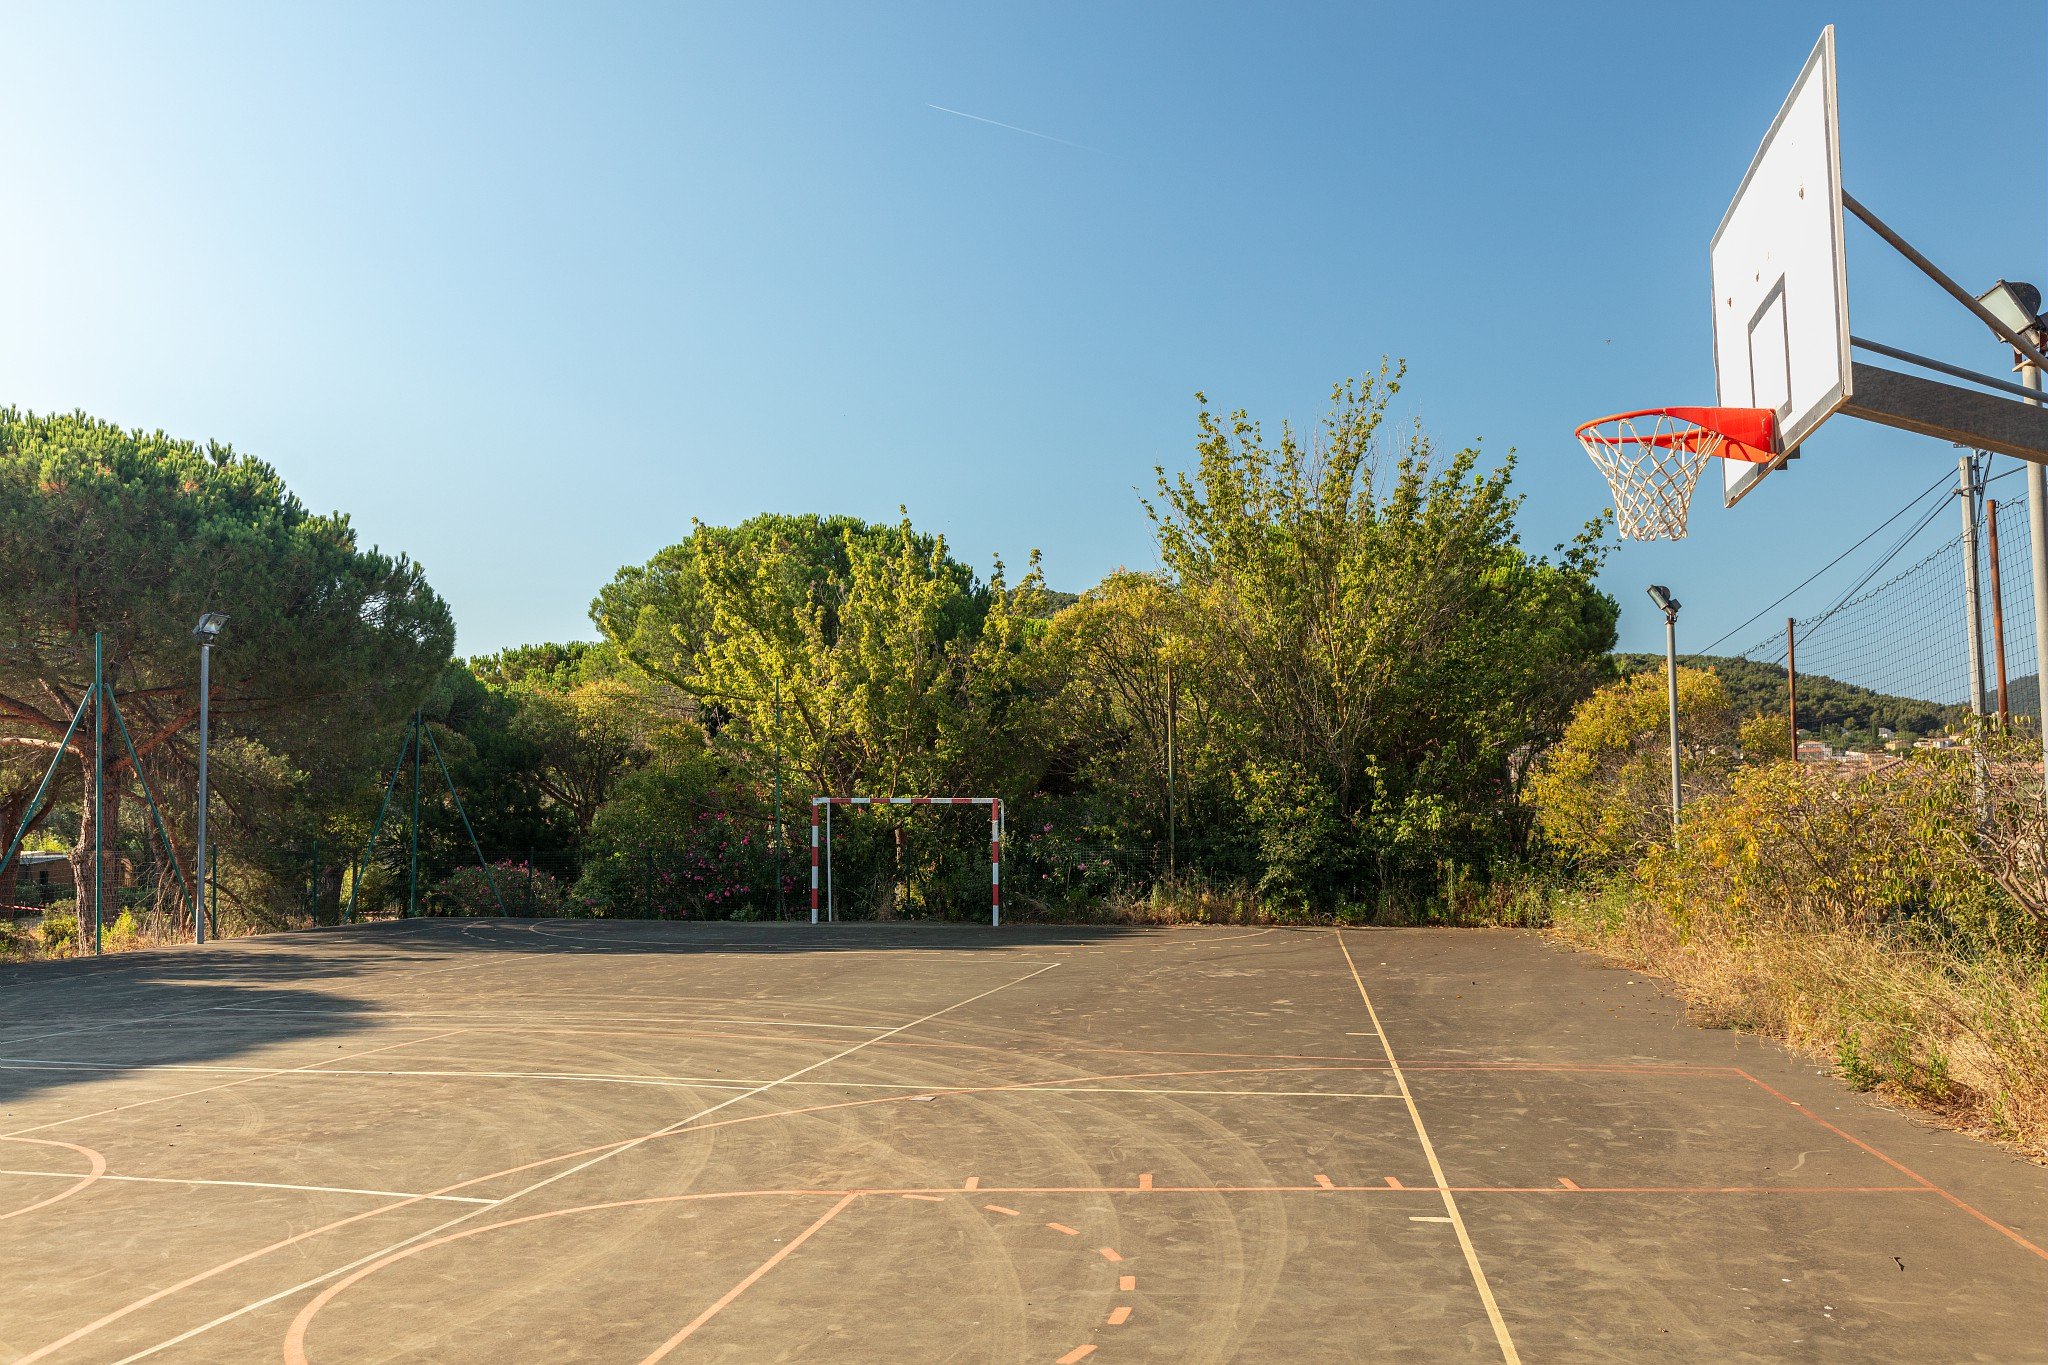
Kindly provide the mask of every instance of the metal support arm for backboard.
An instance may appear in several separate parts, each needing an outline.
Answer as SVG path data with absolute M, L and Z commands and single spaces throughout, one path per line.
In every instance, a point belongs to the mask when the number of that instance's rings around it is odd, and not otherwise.
M 2037 463 L 2048 464 L 2048 410 L 1921 377 L 1858 362 L 1853 365 L 1853 390 L 1840 411 L 1854 417 Z
M 1979 299 L 1968 292 L 1844 189 L 1842 193 L 1842 205 L 1898 252 L 1958 301 L 2024 357 L 2037 365 L 2048 368 L 2048 357 L 1989 311 Z

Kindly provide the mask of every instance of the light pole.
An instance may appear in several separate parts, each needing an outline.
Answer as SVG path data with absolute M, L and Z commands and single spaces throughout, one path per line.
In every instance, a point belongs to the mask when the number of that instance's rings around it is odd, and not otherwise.
M 208 879 L 207 819 L 208 801 L 208 757 L 210 710 L 210 652 L 216 638 L 229 618 L 224 613 L 208 612 L 202 615 L 192 633 L 200 645 L 200 678 L 197 816 L 195 851 L 195 943 L 205 943 Z
M 2048 760 L 2048 685 L 2041 677 L 2048 668 L 2048 471 L 2040 464 L 2029 460 L 2026 465 L 2031 548 L 2036 663 L 2037 717 L 2040 723 L 2044 760 Z M 2041 315 L 2042 295 L 2034 285 L 2001 280 L 1978 299 L 1986 310 L 2038 350 L 2048 341 L 2048 328 Z M 2039 392 L 2044 385 L 2041 368 L 2015 349 L 2014 356 L 2023 387 Z M 2044 782 L 2048 782 L 2048 761 L 2044 761 Z M 2039 407 L 2041 399 L 2025 400 Z
M 1676 674 L 1675 625 L 1681 605 L 1664 586 L 1653 585 L 1648 588 L 1648 595 L 1665 616 L 1667 651 L 1667 692 L 1670 759 L 1670 805 L 1674 844 L 1677 840 L 1681 807 L 1678 692 Z

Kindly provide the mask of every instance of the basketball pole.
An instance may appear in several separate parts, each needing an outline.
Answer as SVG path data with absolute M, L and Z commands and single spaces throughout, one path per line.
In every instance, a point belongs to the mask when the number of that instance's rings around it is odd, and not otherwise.
M 2036 709 L 2044 760 L 2044 808 L 2048 808 L 2048 684 L 2044 684 L 2043 675 L 2048 669 L 2048 472 L 2039 462 L 2027 461 L 2026 470 L 2031 545 L 2030 550 L 2034 616 L 2036 675 Z M 2021 355 L 2020 359 L 2021 384 L 2039 394 L 2044 384 L 2041 366 Z M 2040 407 L 2040 398 L 2025 400 Z

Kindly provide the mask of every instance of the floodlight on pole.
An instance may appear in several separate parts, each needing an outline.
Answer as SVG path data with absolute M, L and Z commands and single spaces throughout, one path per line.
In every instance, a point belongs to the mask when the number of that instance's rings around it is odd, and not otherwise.
M 2013 332 L 2021 334 L 2038 346 L 2040 338 L 2029 334 L 2038 332 L 2043 326 L 2041 317 L 2042 297 L 2040 290 L 2030 283 L 2000 280 L 1977 298 L 1984 309 Z
M 200 645 L 200 678 L 196 837 L 195 842 L 194 915 L 195 943 L 205 943 L 208 876 L 207 855 L 208 765 L 210 712 L 210 650 L 229 618 L 225 613 L 205 612 L 191 632 Z
M 1675 624 L 1682 604 L 1663 585 L 1651 585 L 1646 592 L 1665 617 L 1667 642 L 1667 694 L 1670 761 L 1670 809 L 1674 843 L 1678 834 L 1681 804 L 1678 694 L 1676 673 Z

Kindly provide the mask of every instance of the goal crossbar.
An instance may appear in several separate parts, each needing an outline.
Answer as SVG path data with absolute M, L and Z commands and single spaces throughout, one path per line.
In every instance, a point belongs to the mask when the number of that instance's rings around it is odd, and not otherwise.
M 991 796 L 815 796 L 811 798 L 811 878 L 810 895 L 811 923 L 819 923 L 820 907 L 821 827 L 826 917 L 837 919 L 832 897 L 831 872 L 831 814 L 833 806 L 989 806 L 990 812 L 991 926 L 1001 925 L 1001 840 L 1003 825 L 1002 798 Z

